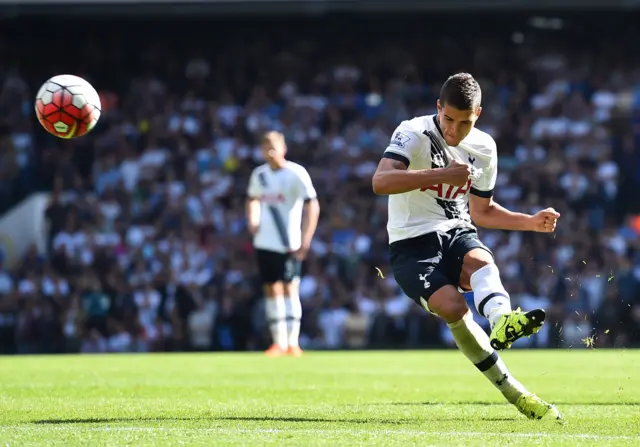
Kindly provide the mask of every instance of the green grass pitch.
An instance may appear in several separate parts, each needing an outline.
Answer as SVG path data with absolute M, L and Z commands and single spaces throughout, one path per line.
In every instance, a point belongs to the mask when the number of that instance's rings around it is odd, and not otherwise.
M 640 351 L 628 350 L 509 351 L 502 355 L 513 374 L 533 392 L 557 404 L 569 422 L 564 426 L 527 420 L 512 407 L 504 403 L 500 394 L 458 351 L 344 352 L 311 352 L 300 358 L 267 359 L 261 354 L 167 354 L 34 357 L 0 357 L 0 446 L 37 445 L 350 445 L 542 445 L 565 446 L 585 445 L 640 446 Z

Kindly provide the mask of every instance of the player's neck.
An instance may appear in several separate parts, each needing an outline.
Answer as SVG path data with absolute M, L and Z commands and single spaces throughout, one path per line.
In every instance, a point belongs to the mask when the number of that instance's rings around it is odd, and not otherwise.
M 271 169 L 275 171 L 280 169 L 284 168 L 286 164 L 286 160 L 284 159 L 276 161 L 274 160 L 270 160 L 268 163 Z

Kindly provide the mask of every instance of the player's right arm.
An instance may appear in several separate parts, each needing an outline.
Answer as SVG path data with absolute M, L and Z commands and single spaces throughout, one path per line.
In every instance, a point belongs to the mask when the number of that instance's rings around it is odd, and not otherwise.
M 261 205 L 260 200 L 261 189 L 257 173 L 254 169 L 251 175 L 249 182 L 247 193 L 246 210 L 247 227 L 250 234 L 255 235 L 258 230 L 260 222 Z
M 394 133 L 372 179 L 372 185 L 374 193 L 380 195 L 388 195 L 399 194 L 444 183 L 455 185 L 461 185 L 465 184 L 470 174 L 470 169 L 467 165 L 453 162 L 449 167 L 420 170 L 408 170 L 412 159 L 420 152 L 422 142 L 419 135 L 401 124 Z

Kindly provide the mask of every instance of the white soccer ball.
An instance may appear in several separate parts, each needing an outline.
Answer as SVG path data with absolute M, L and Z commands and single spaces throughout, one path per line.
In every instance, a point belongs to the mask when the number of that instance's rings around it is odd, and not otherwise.
M 57 75 L 46 81 L 38 91 L 35 102 L 35 109 L 37 117 L 42 126 L 51 134 L 66 139 L 80 137 L 91 131 L 97 123 L 101 114 L 101 103 L 98 93 L 90 83 L 80 77 L 72 75 Z

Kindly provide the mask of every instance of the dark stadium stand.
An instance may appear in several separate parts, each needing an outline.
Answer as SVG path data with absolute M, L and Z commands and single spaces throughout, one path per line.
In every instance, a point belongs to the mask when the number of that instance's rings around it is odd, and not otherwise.
M 500 155 L 496 199 L 509 208 L 529 212 L 551 205 L 563 214 L 555 235 L 480 231 L 494 253 L 515 305 L 547 307 L 551 318 L 541 335 L 516 346 L 579 347 L 586 336 L 597 335 L 601 346 L 637 346 L 640 342 L 640 200 L 640 67 L 633 55 L 640 37 L 634 23 L 619 16 L 576 15 L 555 21 L 533 20 L 528 14 L 457 15 L 455 28 L 446 15 L 334 16 L 322 18 L 268 18 L 188 21 L 184 19 L 134 20 L 60 19 L 54 26 L 36 18 L 7 22 L 0 32 L 0 118 L 0 205 L 5 212 L 33 193 L 52 190 L 46 216 L 50 231 L 46 254 L 33 251 L 10 267 L 0 261 L 0 353 L 263 349 L 268 342 L 260 290 L 243 212 L 248 175 L 259 160 L 258 135 L 269 128 L 285 132 L 292 159 L 308 167 L 319 194 L 322 216 L 301 284 L 304 313 L 301 343 L 306 348 L 414 348 L 450 344 L 442 325 L 400 293 L 387 266 L 386 199 L 372 195 L 371 176 L 395 126 L 403 119 L 433 112 L 441 82 L 454 71 L 468 71 L 480 79 L 484 110 L 478 126 L 495 137 Z M 55 140 L 36 124 L 32 107 L 33 95 L 43 80 L 65 71 L 83 76 L 99 90 L 105 111 L 91 135 L 74 141 Z M 87 27 L 80 40 L 75 33 L 79 26 Z

